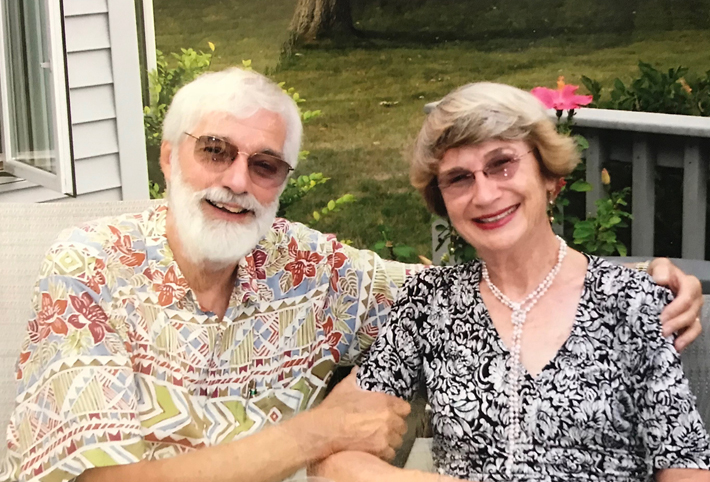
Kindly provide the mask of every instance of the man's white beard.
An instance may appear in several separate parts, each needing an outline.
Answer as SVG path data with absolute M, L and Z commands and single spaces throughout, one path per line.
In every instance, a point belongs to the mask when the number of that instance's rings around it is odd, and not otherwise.
M 172 214 L 179 239 L 186 256 L 193 262 L 204 262 L 225 266 L 236 263 L 251 251 L 268 232 L 274 221 L 279 204 L 277 199 L 271 205 L 263 206 L 250 193 L 236 194 L 225 188 L 212 187 L 201 191 L 195 191 L 183 178 L 176 155 L 171 161 L 172 174 L 167 196 L 169 210 Z M 254 218 L 247 222 L 242 223 L 208 218 L 202 210 L 202 202 L 205 198 L 215 202 L 236 204 L 254 212 Z

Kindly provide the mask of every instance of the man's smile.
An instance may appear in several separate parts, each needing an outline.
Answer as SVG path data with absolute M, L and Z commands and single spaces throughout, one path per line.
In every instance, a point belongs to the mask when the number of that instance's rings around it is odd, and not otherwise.
M 252 210 L 247 209 L 237 204 L 230 204 L 213 201 L 206 199 L 205 200 L 209 205 L 226 213 L 239 215 L 250 214 L 255 214 Z

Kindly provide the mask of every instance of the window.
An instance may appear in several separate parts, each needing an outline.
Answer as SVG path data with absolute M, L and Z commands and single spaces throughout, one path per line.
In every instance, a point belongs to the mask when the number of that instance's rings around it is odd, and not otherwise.
M 7 174 L 25 179 L 65 194 L 75 195 L 73 179 L 67 102 L 61 0 L 4 0 L 0 6 L 0 88 L 2 131 L 1 139 L 2 145 L 2 169 Z

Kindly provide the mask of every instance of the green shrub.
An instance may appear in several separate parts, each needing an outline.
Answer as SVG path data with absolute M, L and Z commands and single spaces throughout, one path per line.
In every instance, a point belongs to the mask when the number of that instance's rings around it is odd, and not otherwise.
M 146 143 L 149 148 L 159 148 L 162 141 L 162 126 L 166 112 L 176 92 L 184 85 L 190 82 L 210 68 L 213 53 L 215 48 L 213 43 L 209 43 L 211 52 L 205 53 L 201 51 L 197 52 L 191 48 L 187 49 L 181 49 L 180 53 L 171 53 L 169 57 L 175 60 L 175 66 L 171 67 L 165 56 L 160 50 L 156 50 L 157 60 L 157 69 L 149 73 L 150 105 L 144 108 L 144 123 L 146 135 Z
M 391 239 L 390 228 L 381 222 L 378 228 L 381 234 L 381 238 L 372 246 L 372 250 L 383 258 L 406 263 L 414 263 L 422 261 L 418 256 L 417 250 L 411 246 L 401 243 L 396 243 Z
M 609 256 L 617 253 L 621 256 L 627 256 L 626 246 L 618 240 L 616 229 L 629 226 L 625 221 L 632 218 L 631 214 L 624 210 L 627 205 L 626 199 L 630 193 L 631 189 L 627 187 L 617 192 L 611 192 L 607 189 L 606 196 L 596 201 L 597 213 L 593 216 L 588 216 L 586 220 L 578 220 L 574 222 L 573 243 L 585 252 L 602 256 Z
M 607 95 L 599 82 L 583 75 L 582 82 L 595 99 L 591 107 L 621 110 L 702 116 L 710 116 L 710 70 L 703 75 L 697 75 L 690 73 L 689 69 L 684 67 L 670 68 L 667 72 L 663 72 L 644 62 L 639 61 L 639 76 L 631 81 L 628 86 L 617 77 Z

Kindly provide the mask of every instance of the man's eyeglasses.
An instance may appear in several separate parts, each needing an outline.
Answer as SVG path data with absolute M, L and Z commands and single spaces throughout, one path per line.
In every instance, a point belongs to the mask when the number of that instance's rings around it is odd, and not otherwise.
M 447 171 L 441 174 L 437 177 L 437 184 L 442 193 L 446 192 L 451 195 L 458 196 L 468 192 L 475 183 L 475 173 L 482 172 L 487 178 L 497 182 L 501 182 L 509 180 L 514 176 L 518 169 L 521 158 L 534 150 L 534 148 L 522 154 L 518 154 L 501 152 L 494 154 L 493 158 L 487 162 L 484 168 L 480 170 L 472 171 L 461 168 L 455 168 Z
M 249 175 L 253 183 L 264 188 L 273 188 L 281 185 L 293 169 L 281 157 L 265 152 L 260 152 L 249 154 L 241 151 L 233 144 L 219 137 L 207 135 L 197 137 L 189 133 L 184 133 L 195 140 L 194 156 L 199 162 L 214 172 L 223 172 L 229 168 L 240 153 L 244 153 L 247 157 Z

